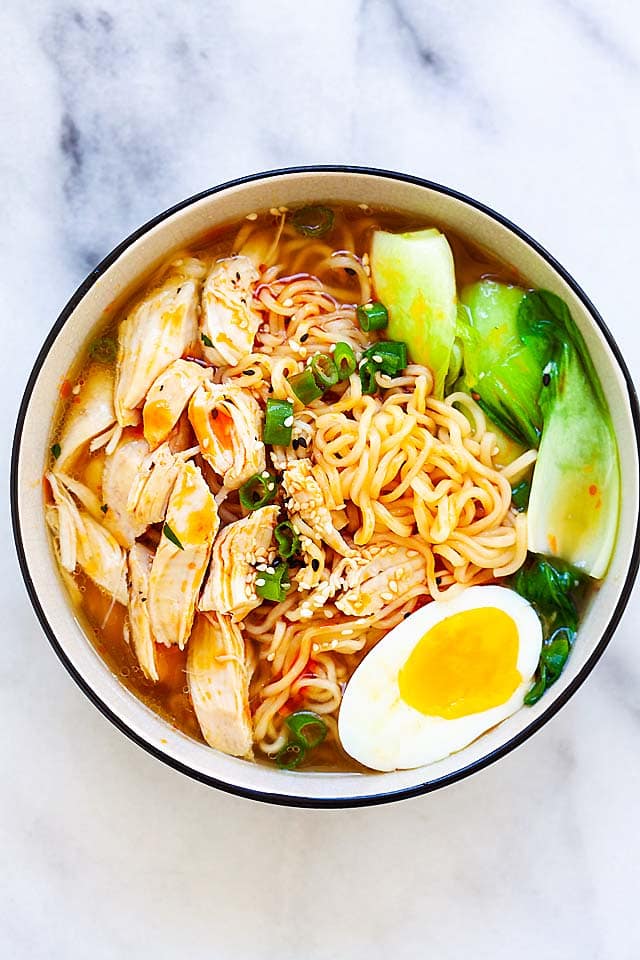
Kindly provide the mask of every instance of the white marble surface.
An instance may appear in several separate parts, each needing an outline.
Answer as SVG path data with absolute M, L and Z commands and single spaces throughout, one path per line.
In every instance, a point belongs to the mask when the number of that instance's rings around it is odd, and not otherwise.
M 2 96 L 0 269 L 2 278 L 2 440 L 3 471 L 20 394 L 41 340 L 79 280 L 116 241 L 165 206 L 216 182 L 260 169 L 309 162 L 352 162 L 406 170 L 461 188 L 508 214 L 544 243 L 583 283 L 619 340 L 636 378 L 640 372 L 637 290 L 637 226 L 640 219 L 638 104 L 640 89 L 640 14 L 635 0 L 526 0 L 522 3 L 449 0 L 287 0 L 196 3 L 5 0 L 0 15 Z M 2 520 L 1 587 L 4 628 L 1 664 L 0 957 L 21 960 L 99 958 L 404 958 L 637 958 L 640 954 L 638 907 L 640 663 L 638 652 L 638 592 L 604 660 L 580 693 L 545 729 L 516 753 L 470 780 L 428 797 L 384 808 L 346 812 L 310 812 L 267 807 L 214 792 L 169 770 L 127 741 L 87 702 L 53 655 L 30 609 L 17 571 L 6 513 Z

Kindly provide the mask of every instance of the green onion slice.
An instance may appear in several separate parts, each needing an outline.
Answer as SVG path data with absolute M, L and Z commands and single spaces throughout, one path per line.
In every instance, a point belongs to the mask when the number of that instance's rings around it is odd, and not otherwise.
M 334 224 L 334 213 L 329 207 L 321 205 L 310 205 L 297 210 L 294 214 L 292 220 L 294 226 L 297 231 L 304 236 L 313 238 L 322 236 L 331 230 Z
M 93 341 L 90 346 L 89 351 L 90 357 L 94 360 L 100 363 L 110 363 L 115 361 L 117 353 L 117 342 L 113 337 L 103 336 Z
M 214 345 L 212 341 L 209 336 L 204 333 L 201 333 L 201 341 L 203 342 L 205 346 L 209 348 L 213 348 Z
M 256 474 L 249 478 L 239 489 L 239 499 L 242 506 L 245 510 L 253 511 L 271 503 L 275 499 L 277 491 L 277 484 L 275 476 L 267 471 L 263 471 L 265 472 Z
M 275 538 L 279 555 L 285 560 L 289 559 L 299 552 L 300 548 L 300 539 L 298 534 L 290 521 L 285 521 L 278 524 L 275 529 Z
M 293 734 L 295 742 L 301 745 L 307 750 L 312 749 L 320 744 L 327 737 L 327 725 L 321 717 L 312 711 L 302 710 L 294 713 L 287 717 L 285 722 Z
M 286 598 L 287 592 L 290 586 L 290 582 L 287 565 L 284 563 L 280 563 L 264 571 L 257 571 L 255 583 L 256 593 L 260 598 L 271 601 L 280 602 Z
M 307 404 L 321 397 L 323 392 L 317 383 L 314 375 L 310 367 L 307 367 L 301 372 L 287 379 L 295 395 L 302 403 Z
M 263 432 L 263 440 L 265 444 L 281 446 L 289 446 L 291 442 L 293 422 L 293 405 L 291 401 L 271 398 L 267 400 L 265 422 Z
M 519 512 L 526 510 L 529 501 L 530 491 L 530 485 L 529 481 L 523 480 L 512 488 L 512 501 Z
M 324 391 L 334 386 L 338 381 L 338 372 L 334 361 L 330 355 L 320 353 L 316 353 L 312 358 L 310 368 L 312 371 L 318 387 Z
M 177 547 L 181 550 L 184 550 L 184 547 L 181 542 L 177 536 L 171 528 L 168 523 L 165 523 L 163 529 L 163 533 L 165 537 Z
M 338 381 L 347 380 L 354 372 L 356 368 L 356 357 L 354 351 L 348 343 L 344 342 L 338 342 L 335 347 L 333 358 L 338 374 Z
M 292 770 L 298 767 L 303 760 L 306 754 L 306 749 L 300 742 L 289 742 L 279 751 L 275 759 L 279 768 L 286 770 Z
M 362 330 L 367 332 L 385 329 L 388 324 L 388 313 L 386 307 L 381 303 L 376 300 L 371 302 L 358 306 L 356 313 L 358 321 Z
M 378 388 L 375 375 L 378 368 L 373 361 L 366 359 L 361 364 L 359 368 L 359 372 L 362 390 L 363 395 L 370 395 L 375 394 Z
M 398 341 L 378 341 L 364 351 L 363 357 L 371 360 L 381 372 L 389 376 L 397 374 L 407 366 L 408 358 L 406 342 Z

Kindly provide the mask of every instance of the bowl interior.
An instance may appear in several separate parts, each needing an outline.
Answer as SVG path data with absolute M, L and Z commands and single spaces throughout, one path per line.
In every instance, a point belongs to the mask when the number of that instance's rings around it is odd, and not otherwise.
M 597 659 L 624 605 L 635 573 L 638 518 L 638 446 L 631 388 L 609 342 L 577 290 L 542 253 L 495 216 L 460 197 L 421 183 L 363 171 L 312 170 L 275 174 L 232 184 L 189 202 L 130 238 L 86 281 L 63 312 L 37 362 L 24 402 L 14 464 L 14 520 L 27 584 L 38 615 L 62 659 L 91 698 L 122 729 L 152 752 L 188 773 L 231 790 L 282 802 L 341 804 L 381 800 L 395 795 L 427 789 L 465 774 L 526 737 L 561 705 Z M 500 259 L 515 266 L 533 285 L 550 289 L 566 300 L 587 344 L 604 387 L 619 443 L 623 481 L 622 514 L 614 557 L 608 576 L 592 597 L 582 623 L 575 649 L 561 678 L 535 707 L 524 709 L 456 755 L 421 769 L 383 774 L 288 773 L 228 757 L 177 732 L 127 691 L 99 658 L 76 619 L 58 574 L 45 529 L 41 484 L 51 420 L 49 412 L 57 408 L 59 385 L 91 331 L 102 324 L 112 302 L 174 249 L 186 245 L 216 225 L 279 204 L 291 205 L 319 200 L 384 206 L 434 221 L 470 237 Z

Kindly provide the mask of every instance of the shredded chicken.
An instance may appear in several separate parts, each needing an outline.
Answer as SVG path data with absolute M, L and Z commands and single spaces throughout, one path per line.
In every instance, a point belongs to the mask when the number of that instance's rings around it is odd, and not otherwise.
M 150 574 L 153 560 L 153 552 L 140 543 L 135 543 L 130 550 L 128 557 L 129 584 L 128 603 L 128 611 L 131 639 L 140 666 L 146 678 L 157 682 L 159 678 L 154 640 L 149 613 L 148 599 Z
M 320 583 L 324 566 L 324 551 L 321 543 L 326 543 L 342 556 L 351 557 L 356 555 L 354 550 L 350 548 L 334 524 L 329 504 L 325 500 L 322 489 L 314 476 L 310 459 L 291 460 L 284 469 L 282 483 L 288 498 L 286 505 L 292 525 L 300 535 L 303 559 L 306 565 L 296 576 L 300 589 L 307 590 L 314 588 Z
M 293 425 L 291 446 L 286 447 L 274 446 L 271 451 L 271 460 L 275 469 L 281 471 L 290 463 L 300 459 L 309 458 L 311 451 L 313 439 L 313 427 L 305 421 L 296 418 Z
M 191 463 L 182 463 L 168 505 L 163 535 L 154 558 L 149 581 L 149 614 L 155 639 L 168 646 L 176 643 L 182 650 L 187 642 L 191 630 L 197 598 L 208 563 L 212 544 L 220 523 L 214 498 L 199 469 Z
M 120 326 L 115 395 L 115 410 L 118 421 L 122 426 L 138 424 L 140 417 L 139 409 L 149 389 L 160 374 L 174 361 L 183 356 L 197 341 L 199 277 L 202 267 L 199 261 L 184 259 L 172 264 L 162 284 L 154 289 L 132 309 Z
M 133 439 L 119 444 L 113 454 L 106 456 L 102 477 L 102 487 L 103 509 L 106 524 L 122 545 L 127 548 L 131 547 L 135 540 L 144 533 L 149 524 L 143 519 L 138 519 L 128 506 L 131 487 L 137 478 L 149 452 L 148 444 L 143 440 Z
M 114 426 L 116 420 L 113 401 L 114 379 L 113 371 L 103 366 L 94 366 L 89 372 L 77 395 L 69 408 L 59 440 L 60 452 L 56 461 L 56 469 L 60 471 L 68 471 L 76 458 L 86 444 Z
M 55 503 L 47 508 L 46 519 L 56 539 L 60 561 L 63 568 L 72 574 L 78 564 L 88 577 L 116 601 L 126 605 L 127 601 L 126 566 L 126 554 L 111 533 L 87 512 L 80 510 L 60 476 L 48 472 L 47 477 Z
M 262 411 L 254 397 L 242 387 L 204 383 L 195 392 L 189 405 L 189 417 L 204 458 L 221 478 L 226 489 L 231 490 L 239 488 L 248 478 L 265 469 L 266 464 L 264 444 L 260 438 L 262 433 Z
M 177 477 L 181 462 L 171 450 L 169 443 L 164 443 L 145 457 L 131 485 L 127 501 L 127 508 L 136 523 L 148 525 L 163 521 L 167 510 L 169 499 Z
M 248 697 L 249 675 L 244 642 L 240 629 L 228 616 L 199 614 L 196 618 L 188 647 L 187 674 L 191 698 L 204 738 L 209 745 L 229 755 L 250 758 L 252 754 L 253 733 Z
M 211 380 L 213 373 L 210 368 L 204 368 L 193 361 L 177 359 L 154 381 L 147 393 L 143 409 L 144 436 L 152 450 L 168 438 L 197 388 L 205 381 Z
M 373 545 L 362 549 L 361 555 L 356 558 L 343 560 L 334 585 L 344 591 L 335 602 L 337 608 L 347 615 L 360 617 L 375 614 L 398 595 L 406 594 L 412 587 L 426 584 L 426 571 L 424 558 L 417 552 L 404 547 L 388 544 L 383 546 Z
M 262 321 L 260 314 L 252 308 L 253 288 L 260 276 L 249 258 L 245 256 L 237 256 L 216 261 L 204 284 L 202 299 L 201 332 L 206 359 L 217 365 L 235 365 L 251 353 L 256 333 Z
M 243 620 L 261 601 L 255 590 L 255 565 L 268 563 L 273 533 L 279 512 L 277 506 L 267 506 L 256 510 L 243 519 L 233 522 L 223 529 L 214 543 L 209 574 L 199 604 L 199 610 L 230 614 L 235 622 Z

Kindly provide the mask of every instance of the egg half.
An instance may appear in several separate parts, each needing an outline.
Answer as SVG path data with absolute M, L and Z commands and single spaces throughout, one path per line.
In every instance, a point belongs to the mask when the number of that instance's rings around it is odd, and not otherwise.
M 542 633 L 539 618 L 530 604 L 514 591 L 498 585 L 469 587 L 450 600 L 434 601 L 417 611 L 393 629 L 369 652 L 351 677 L 344 693 L 338 720 L 339 735 L 343 747 L 354 759 L 373 769 L 383 771 L 413 768 L 440 760 L 457 751 L 521 708 L 536 669 L 542 647 Z

